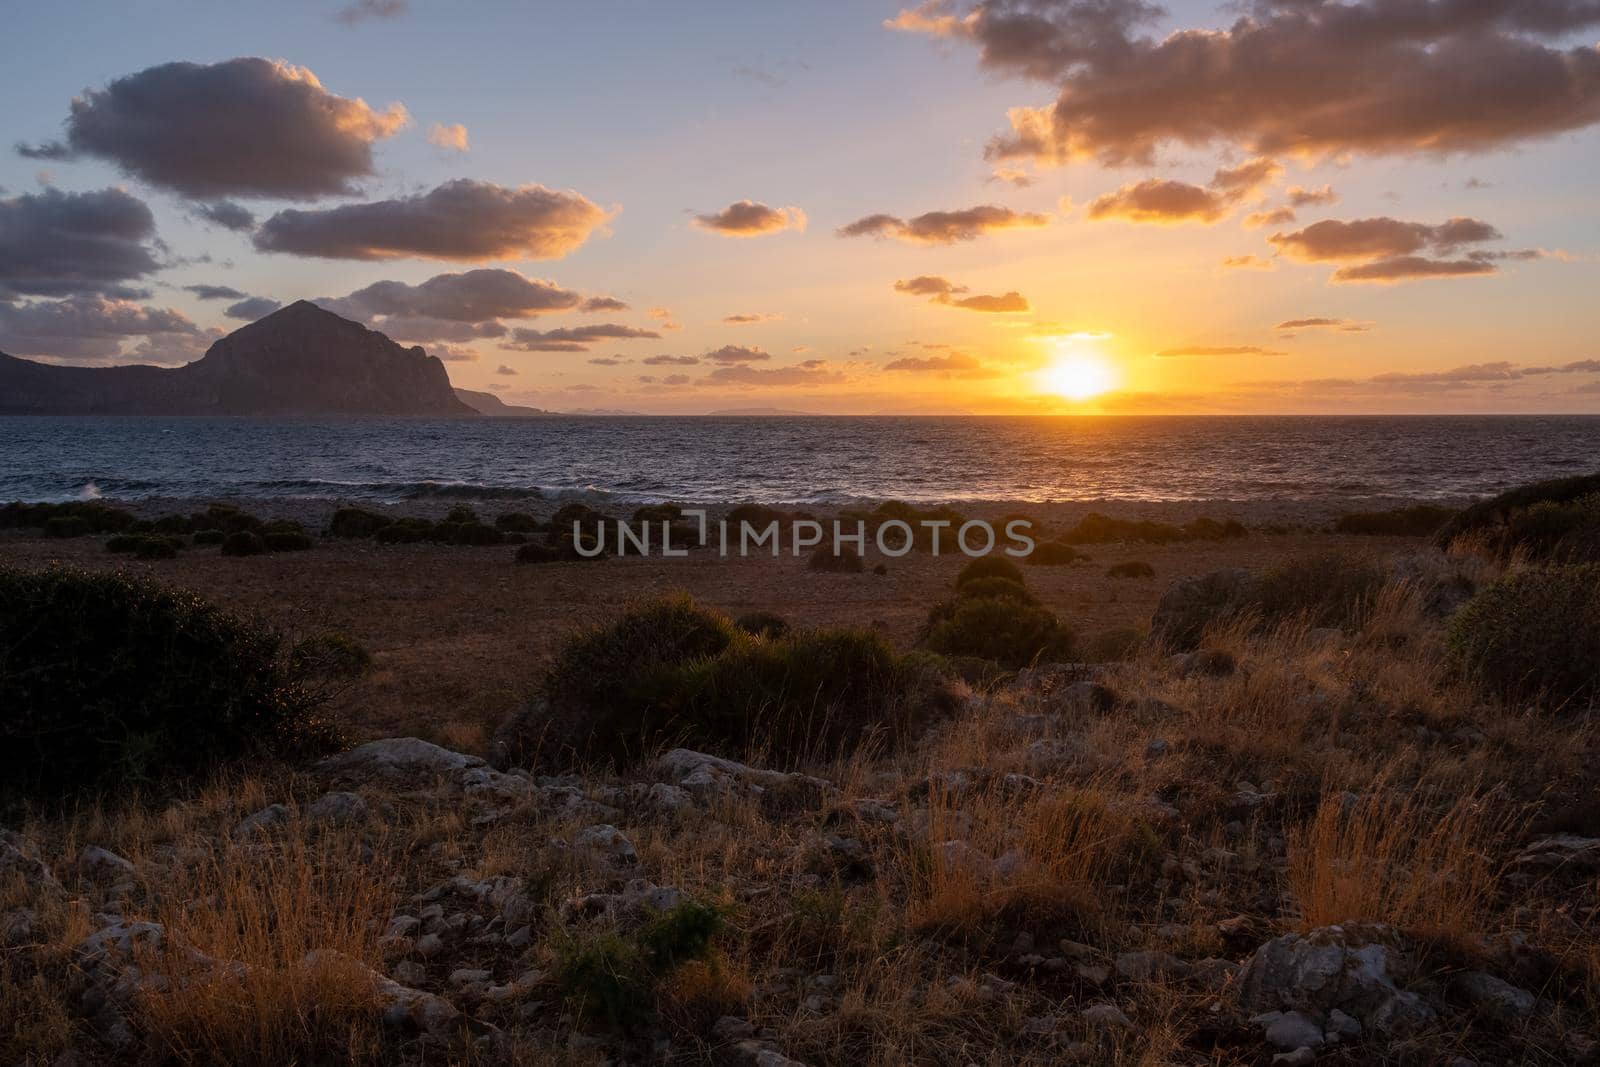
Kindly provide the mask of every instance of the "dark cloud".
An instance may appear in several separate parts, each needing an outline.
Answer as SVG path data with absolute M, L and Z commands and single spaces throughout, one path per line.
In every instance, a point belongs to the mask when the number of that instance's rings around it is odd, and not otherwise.
M 1026 298 L 1016 291 L 1011 291 L 1000 295 L 979 294 L 957 299 L 944 299 L 936 301 L 951 306 L 969 310 L 993 313 L 1015 313 L 1028 311 L 1032 309 Z
M 894 289 L 898 292 L 914 295 L 939 296 L 968 291 L 963 287 L 958 287 L 942 276 L 918 276 L 907 280 L 897 280 L 894 284 Z
M 1280 330 L 1327 329 L 1345 332 L 1365 332 L 1371 328 L 1366 324 L 1343 318 L 1311 317 L 1284 321 L 1277 324 L 1273 329 Z
M 195 210 L 196 215 L 204 221 L 209 222 L 235 232 L 246 232 L 254 229 L 256 222 L 255 214 L 240 205 L 231 201 L 219 201 L 209 204 L 199 205 Z
M 1296 186 L 1289 187 L 1286 192 L 1291 207 L 1325 206 L 1335 204 L 1339 201 L 1339 196 L 1330 185 L 1325 185 L 1318 189 L 1312 189 Z
M 1093 157 L 1107 163 L 1150 162 L 1162 143 L 1238 145 L 1257 152 L 1438 154 L 1487 150 L 1600 122 L 1600 52 L 1591 45 L 1565 47 L 1559 39 L 1600 23 L 1600 4 L 1580 0 L 1243 0 L 1244 14 L 1225 30 L 1183 29 L 1157 37 L 1134 32 L 1163 13 L 1153 5 L 1105 0 L 983 0 L 958 15 L 950 5 L 926 4 L 890 22 L 898 28 L 968 40 L 978 46 L 984 67 L 1053 83 L 1059 93 L 1053 106 L 1011 110 L 1011 133 L 990 143 L 990 159 L 1032 158 L 1044 164 Z
M 160 267 L 154 254 L 155 228 L 154 217 L 144 202 L 118 189 L 71 194 L 50 188 L 0 200 L 0 292 L 48 296 L 96 293 L 132 296 L 125 283 L 152 273 Z
M 337 11 L 334 19 L 346 25 L 355 25 L 370 19 L 390 19 L 402 16 L 408 12 L 409 8 L 408 0 L 352 0 Z
M 812 360 L 796 366 L 772 368 L 758 368 L 740 364 L 719 367 L 701 379 L 701 383 L 759 387 L 819 386 L 841 382 L 845 379 L 842 372 L 829 368 L 824 361 Z
M 1496 260 L 1540 258 L 1538 251 L 1495 251 L 1472 247 L 1503 237 L 1495 227 L 1478 219 L 1459 217 L 1434 225 L 1380 217 L 1349 221 L 1326 220 L 1292 233 L 1275 233 L 1267 240 L 1282 253 L 1300 261 L 1346 263 L 1331 276 L 1334 282 L 1394 282 L 1418 279 L 1477 276 L 1497 273 Z
M 524 328 L 512 330 L 512 339 L 502 347 L 526 351 L 587 351 L 589 346 L 597 341 L 644 338 L 659 339 L 660 334 L 655 331 L 618 324 L 597 324 L 542 331 Z
M 317 303 L 338 313 L 365 319 L 375 316 L 422 316 L 471 323 L 500 318 L 520 318 L 575 309 L 593 310 L 580 294 L 549 281 L 529 278 L 516 271 L 497 268 L 481 268 L 463 272 L 440 274 L 414 285 L 394 280 L 379 281 L 336 300 L 322 300 Z
M 456 179 L 419 195 L 320 210 L 284 210 L 268 218 L 255 233 L 254 242 L 258 250 L 324 258 L 374 260 L 410 257 L 465 260 L 517 258 L 558 259 L 579 247 L 609 218 L 606 212 L 579 194 L 529 184 L 514 189 L 471 179 Z
M 203 284 L 183 286 L 184 290 L 193 294 L 202 301 L 221 300 L 240 300 L 246 298 L 247 294 L 231 287 Z
M 1050 222 L 1050 215 L 1018 212 L 1011 209 L 994 205 L 982 205 L 962 210 L 929 212 L 907 220 L 887 214 L 869 215 L 837 229 L 837 235 L 843 237 L 873 236 L 878 237 L 892 237 L 912 243 L 927 244 L 943 244 L 974 240 L 987 233 L 1010 229 L 1043 227 Z
M 732 237 L 755 237 L 791 229 L 803 232 L 807 220 L 804 212 L 796 207 L 773 208 L 758 202 L 743 200 L 730 205 L 718 213 L 696 215 L 692 222 L 696 227 Z
M 957 296 L 969 292 L 968 287 L 956 285 L 942 276 L 919 276 L 908 280 L 897 281 L 894 286 L 896 291 L 912 295 L 930 296 L 929 302 L 970 310 L 996 313 L 1025 312 L 1031 309 L 1028 301 L 1020 293 L 1013 291 L 998 295 L 978 294 L 966 297 Z
M 392 315 L 366 320 L 371 327 L 397 341 L 402 340 L 413 343 L 430 342 L 466 342 L 503 337 L 509 330 L 497 320 L 487 320 L 480 322 L 467 322 L 421 315 Z M 345 313 L 337 307 L 318 301 L 320 305 L 341 314 Z
M 1137 222 L 1177 223 L 1193 221 L 1212 223 L 1226 217 L 1240 201 L 1253 196 L 1283 173 L 1282 168 L 1275 160 L 1263 157 L 1250 160 L 1235 167 L 1218 169 L 1207 187 L 1175 180 L 1153 178 L 1125 185 L 1114 192 L 1100 196 L 1091 203 L 1087 212 L 1089 219 L 1119 218 Z
M 778 321 L 783 319 L 783 315 L 776 313 L 747 313 L 730 315 L 723 318 L 724 323 L 737 325 L 756 324 L 771 321 Z
M 678 355 L 660 354 L 644 358 L 642 362 L 647 365 L 659 366 L 664 365 L 698 365 L 701 361 L 699 357 L 690 355 Z
M 149 308 L 132 302 L 95 295 L 75 295 L 59 301 L 37 301 L 12 304 L 0 303 L 0 350 L 13 355 L 49 357 L 80 362 L 116 362 L 128 356 L 166 363 L 184 363 L 198 356 L 221 332 L 202 329 L 177 310 Z M 124 344 L 137 338 L 143 341 L 134 351 L 125 352 Z
M 629 305 L 623 301 L 610 297 L 591 297 L 584 300 L 579 307 L 580 311 L 588 313 L 603 312 L 617 312 L 629 310 Z
M 401 129 L 409 119 L 398 103 L 379 113 L 358 98 L 344 98 L 327 91 L 309 69 L 263 58 L 239 58 L 208 65 L 178 62 L 152 67 L 113 81 L 102 90 L 89 90 L 72 101 L 65 144 L 18 149 L 31 157 L 90 156 L 107 160 L 132 177 L 191 198 L 208 199 L 238 195 L 304 199 L 357 192 L 355 181 L 373 174 L 371 145 Z
M 998 376 L 998 372 L 985 368 L 976 358 L 960 353 L 953 353 L 948 355 L 928 357 L 906 357 L 895 360 L 885 365 L 884 370 L 894 372 L 906 372 L 937 375 L 941 377 L 971 379 L 990 378 Z
M 1267 270 L 1275 270 L 1276 266 L 1272 260 L 1263 259 L 1251 254 L 1226 257 L 1220 263 L 1226 269 Z
M 226 317 L 247 321 L 254 321 L 279 309 L 282 305 L 280 301 L 264 297 L 248 297 L 227 307 L 223 312 Z
M 585 361 L 590 364 L 600 366 L 616 366 L 626 364 L 627 360 L 616 356 L 595 357 Z
M 501 376 L 516 376 L 519 372 L 515 369 L 505 364 L 500 364 L 494 373 Z
M 753 346 L 726 345 L 718 349 L 706 353 L 700 358 L 705 362 L 724 364 L 741 364 L 767 361 L 772 358 L 770 354 L 761 348 Z
M 1280 356 L 1286 353 L 1255 346 L 1186 346 L 1159 351 L 1153 354 L 1161 358 L 1238 356 L 1250 355 L 1269 356 Z

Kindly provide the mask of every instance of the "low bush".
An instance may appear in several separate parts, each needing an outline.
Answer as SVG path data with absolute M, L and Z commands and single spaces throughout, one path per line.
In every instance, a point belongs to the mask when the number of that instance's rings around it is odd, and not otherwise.
M 498 529 L 506 532 L 519 533 L 530 533 L 537 532 L 540 528 L 538 520 L 531 514 L 520 512 L 510 512 L 497 515 L 494 525 Z
M 467 505 L 456 505 L 449 510 L 442 522 L 455 524 L 470 525 L 481 524 L 481 520 L 473 508 Z
M 730 529 L 730 538 L 736 538 L 740 523 L 746 523 L 757 529 L 764 528 L 775 522 L 784 525 L 792 521 L 792 516 L 788 513 L 762 504 L 749 503 L 736 506 L 727 513 L 726 520 Z
M 1600 563 L 1563 567 L 1538 567 L 1515 572 L 1482 590 L 1452 618 L 1448 636 L 1449 649 L 1456 664 L 1488 692 L 1511 699 L 1543 698 L 1556 705 L 1593 700 L 1600 682 Z
M 1087 662 L 1114 662 L 1132 659 L 1143 645 L 1146 635 L 1143 631 L 1128 626 L 1099 632 L 1082 639 L 1079 651 L 1081 658 Z
M 344 507 L 336 510 L 331 517 L 328 528 L 329 535 L 341 538 L 370 538 L 393 521 L 386 515 L 358 507 Z
M 772 639 L 782 638 L 790 632 L 791 624 L 781 616 L 770 612 L 752 612 L 739 616 L 734 623 L 741 631 L 761 638 Z
M 1334 532 L 1342 534 L 1373 536 L 1411 536 L 1424 537 L 1433 535 L 1458 514 L 1457 509 L 1433 505 L 1416 505 L 1408 507 L 1377 512 L 1357 512 L 1341 515 L 1334 523 Z
M 242 511 L 234 505 L 222 504 L 210 504 L 205 512 L 191 516 L 194 529 L 218 529 L 226 534 L 243 531 L 255 532 L 261 529 L 263 522 L 258 517 Z
M 585 504 L 577 502 L 570 502 L 561 506 L 554 514 L 551 521 L 551 529 L 553 533 L 570 535 L 575 528 L 591 534 L 602 525 L 609 525 L 611 521 L 609 516 Z
M 989 555 L 973 559 L 962 567 L 955 580 L 955 585 L 958 590 L 970 582 L 992 578 L 1006 579 L 1020 586 L 1025 584 L 1024 574 L 1016 564 L 1004 556 Z
M 373 536 L 378 543 L 387 544 L 406 544 L 415 543 L 431 538 L 434 525 L 426 520 L 414 518 L 407 518 L 392 522 L 388 525 L 379 528 Z
M 836 573 L 862 573 L 865 568 L 863 559 L 852 546 L 839 546 L 837 553 L 833 544 L 826 542 L 817 546 L 810 556 L 807 565 L 809 570 Z
M 1071 651 L 1072 633 L 1047 609 L 1035 603 L 1022 602 L 1012 597 L 989 597 L 959 596 L 957 600 L 935 607 L 921 641 L 929 650 L 947 656 L 974 656 L 993 661 L 1008 669 L 1016 669 L 1036 663 L 1067 659 Z
M 1468 506 L 1435 533 L 1435 544 L 1447 548 L 1453 540 L 1465 534 L 1483 532 L 1493 537 L 1502 533 L 1513 516 L 1542 503 L 1564 505 L 1600 493 L 1600 473 L 1590 475 L 1548 480 L 1514 488 L 1489 499 Z
M 1145 520 L 1128 520 L 1112 518 L 1099 513 L 1090 513 L 1064 534 L 1060 540 L 1073 544 L 1089 544 L 1123 542 L 1167 543 L 1197 540 L 1221 540 L 1244 536 L 1247 530 L 1239 523 L 1231 519 L 1220 522 L 1208 517 L 1200 517 L 1182 526 Z
M 265 542 L 258 534 L 247 530 L 239 530 L 232 533 L 227 534 L 221 544 L 221 554 L 227 556 L 252 556 L 264 553 L 267 549 Z
M 193 545 L 220 545 L 225 539 L 227 535 L 219 529 L 198 530 L 191 538 Z
M 194 529 L 193 517 L 178 515 L 168 515 L 157 519 L 150 525 L 150 532 L 163 535 L 186 535 L 192 533 Z
M 1071 545 L 1060 541 L 1044 541 L 1036 544 L 1034 550 L 1025 558 L 1028 564 L 1038 566 L 1054 566 L 1067 565 L 1089 558 Z
M 870 743 L 899 741 L 930 715 L 949 710 L 942 680 L 919 658 L 898 656 L 881 636 L 856 630 L 803 630 L 774 639 L 758 639 L 739 630 L 727 616 L 680 594 L 642 603 L 611 623 L 575 633 L 558 653 L 542 688 L 549 712 L 539 737 L 507 742 L 513 759 L 539 754 L 543 762 L 579 759 L 634 762 L 662 744 L 678 743 L 741 757 L 753 746 L 763 748 L 771 761 L 786 765 Z
M 504 536 L 501 531 L 492 526 L 485 525 L 481 523 L 463 523 L 454 531 L 451 543 L 458 545 L 473 546 L 498 545 L 504 543 Z
M 295 643 L 290 651 L 289 664 L 292 671 L 300 678 L 322 680 L 348 680 L 360 677 L 371 669 L 372 654 L 356 640 L 339 631 L 323 631 L 306 636 Z
M 43 536 L 47 538 L 64 539 L 73 539 L 93 533 L 93 527 L 87 519 L 78 515 L 54 515 L 47 519 L 42 528 Z
M 128 532 L 140 521 L 132 513 L 98 501 L 71 501 L 60 503 L 33 503 L 13 502 L 0 509 L 0 528 L 46 528 L 52 519 L 80 519 L 89 532 L 97 534 Z
M 956 598 L 981 598 L 1004 599 L 1026 604 L 1038 603 L 1036 599 L 1023 583 L 1007 577 L 992 576 L 971 580 L 957 587 Z
M 182 541 L 171 537 L 157 536 L 142 537 L 134 550 L 135 558 L 142 560 L 162 560 L 175 558 L 183 545 Z
M 269 530 L 260 535 L 262 542 L 267 550 L 273 552 L 304 551 L 312 549 L 315 543 L 312 537 L 304 532 L 284 530 Z
M 1115 564 L 1109 567 L 1106 572 L 1109 577 L 1118 578 L 1135 579 L 1152 578 L 1156 575 L 1153 566 L 1147 562 L 1135 560 Z
M 1302 621 L 1311 626 L 1355 630 L 1364 625 L 1388 576 L 1379 560 L 1361 554 L 1326 551 L 1295 555 L 1263 571 L 1254 585 L 1250 607 L 1258 611 L 1266 623 Z
M 725 924 L 720 909 L 691 899 L 649 916 L 641 926 L 629 933 L 609 930 L 585 937 L 567 937 L 557 943 L 553 980 L 574 1012 L 581 1019 L 601 1019 L 618 1030 L 633 1030 L 655 1016 L 660 987 L 682 964 L 707 960 Z
M 679 505 L 671 503 L 663 503 L 643 506 L 636 509 L 631 519 L 635 523 L 645 523 L 676 522 L 682 518 L 682 509 Z
M 134 534 L 118 534 L 111 537 L 107 540 L 105 546 L 108 553 L 117 554 L 130 554 L 136 551 L 144 539 L 144 535 Z
M 318 713 L 285 660 L 280 635 L 263 624 L 224 611 L 195 596 L 122 574 L 95 574 L 63 569 L 29 572 L 0 567 L 0 708 L 0 789 L 12 795 L 43 796 L 110 786 L 160 785 L 234 760 L 319 750 L 336 741 L 336 733 Z

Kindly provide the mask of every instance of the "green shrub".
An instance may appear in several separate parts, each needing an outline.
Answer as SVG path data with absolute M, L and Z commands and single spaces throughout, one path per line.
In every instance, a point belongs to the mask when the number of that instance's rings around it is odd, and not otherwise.
M 453 532 L 452 544 L 478 546 L 503 544 L 504 536 L 497 528 L 479 523 L 465 523 L 458 526 Z
M 193 532 L 194 527 L 192 518 L 188 516 L 176 515 L 168 515 L 157 519 L 151 524 L 150 531 L 157 534 L 166 535 L 186 535 Z
M 225 539 L 227 535 L 217 529 L 198 530 L 191 538 L 193 545 L 220 545 Z
M 192 595 L 122 574 L 94 574 L 64 569 L 30 572 L 0 568 L 0 729 L 0 792 L 38 796 L 115 786 L 157 785 L 237 760 L 321 749 L 337 738 L 287 667 L 278 634 L 263 624 L 228 613 Z
M 1459 513 L 1457 509 L 1424 504 L 1377 512 L 1357 512 L 1341 515 L 1334 524 L 1334 533 L 1373 536 L 1432 536 Z
M 434 525 L 426 520 L 414 518 L 406 518 L 391 523 L 378 529 L 373 536 L 377 542 L 385 544 L 405 544 L 416 543 L 426 539 L 431 539 Z
M 98 501 L 72 501 L 60 503 L 32 503 L 13 502 L 0 509 L 0 528 L 47 528 L 52 519 L 77 519 L 86 525 L 88 533 L 117 533 L 130 531 L 139 521 L 134 515 L 126 511 Z M 60 524 L 65 527 L 73 524 Z
M 258 517 L 242 511 L 234 505 L 220 504 L 208 505 L 207 512 L 192 517 L 194 529 L 221 529 L 225 534 L 243 531 L 257 532 L 264 524 Z
M 955 580 L 955 585 L 958 590 L 968 583 L 982 579 L 993 578 L 1006 579 L 1020 586 L 1026 583 L 1022 570 L 1013 561 L 1003 556 L 990 555 L 973 559 L 962 567 Z
M 468 524 L 480 524 L 481 521 L 473 508 L 467 505 L 455 505 L 448 511 L 443 521 L 447 523 Z
M 653 914 L 635 931 L 625 934 L 612 929 L 586 937 L 568 937 L 557 941 L 553 979 L 576 1015 L 582 1019 L 600 1018 L 616 1029 L 632 1030 L 655 1016 L 659 987 L 681 964 L 707 960 L 725 924 L 719 908 L 689 899 L 664 912 Z
M 1037 543 L 1034 549 L 1026 558 L 1027 564 L 1039 566 L 1053 566 L 1066 565 L 1089 558 L 1071 545 L 1060 541 L 1047 541 Z
M 809 558 L 807 565 L 809 570 L 836 573 L 861 573 L 865 569 L 863 560 L 854 548 L 849 546 L 840 546 L 836 553 L 832 544 L 825 542 L 818 545 Z
M 1502 531 L 1513 515 L 1541 503 L 1566 504 L 1600 493 L 1600 473 L 1589 475 L 1549 480 L 1518 487 L 1467 507 L 1435 534 L 1435 543 L 1444 548 L 1462 534 L 1482 531 L 1494 534 Z
M 43 526 L 43 534 L 46 538 L 65 539 L 73 539 L 90 534 L 93 530 L 91 523 L 81 515 L 53 515 L 46 520 Z
M 957 586 L 957 598 L 982 598 L 1005 599 L 1027 604 L 1037 603 L 1036 599 L 1021 582 L 1007 577 L 991 576 L 971 580 Z
M 520 512 L 511 512 L 498 515 L 494 524 L 497 529 L 507 532 L 518 533 L 533 533 L 539 530 L 539 522 L 533 515 Z
M 547 760 L 577 758 L 633 762 L 660 744 L 679 743 L 741 757 L 751 744 L 767 748 L 769 759 L 785 764 L 877 740 L 898 741 L 928 714 L 944 710 L 942 686 L 921 661 L 898 656 L 881 636 L 853 630 L 797 631 L 776 639 L 758 639 L 742 632 L 725 616 L 680 594 L 642 603 L 610 624 L 576 632 L 559 652 L 542 688 L 550 713 L 539 737 L 509 743 L 515 759 L 538 751 Z
M 736 506 L 729 511 L 726 517 L 730 530 L 730 539 L 736 539 L 740 523 L 748 523 L 753 529 L 763 529 L 775 521 L 782 525 L 787 524 L 793 519 L 788 513 L 763 505 L 750 503 Z
M 1593 700 L 1600 682 L 1600 563 L 1563 567 L 1539 567 L 1515 572 L 1482 590 L 1452 618 L 1448 640 L 1453 660 L 1487 691 L 1512 699 L 1543 698 L 1557 705 Z
M 1108 568 L 1107 573 L 1108 577 L 1133 579 L 1152 578 L 1156 575 L 1152 565 L 1147 562 L 1135 560 L 1115 564 Z
M 227 556 L 253 556 L 266 552 L 266 545 L 260 536 L 248 530 L 238 530 L 226 535 L 221 545 L 221 554 Z
M 676 522 L 682 518 L 682 509 L 679 505 L 671 503 L 663 503 L 643 506 L 636 509 L 632 517 L 633 523 L 645 523 Z
M 312 549 L 315 543 L 312 537 L 302 531 L 270 530 L 261 535 L 262 542 L 267 550 L 273 552 L 296 551 L 304 551 Z
M 553 531 L 570 535 L 575 525 L 586 533 L 591 533 L 600 526 L 611 522 L 607 515 L 585 504 L 577 502 L 570 502 L 561 506 L 552 517 L 551 526 Z
M 171 537 L 155 536 L 142 537 L 134 550 L 135 558 L 142 560 L 162 560 L 175 558 L 183 545 L 181 541 Z
M 134 553 L 145 539 L 143 535 L 133 534 L 118 534 L 109 538 L 106 543 L 106 549 L 108 553 L 119 554 L 127 554 Z
M 994 661 L 1011 670 L 1037 663 L 1067 659 L 1071 651 L 1072 632 L 1044 607 L 1007 598 L 961 596 L 952 602 L 934 608 L 921 642 L 932 651 L 949 657 L 975 656 Z
M 342 507 L 334 512 L 329 522 L 328 533 L 332 536 L 342 538 L 370 538 L 394 521 L 389 516 L 358 507 Z
M 1199 540 L 1215 541 L 1244 536 L 1247 532 L 1243 525 L 1231 519 L 1220 522 L 1208 517 L 1200 517 L 1182 526 L 1145 520 L 1116 519 L 1097 513 L 1090 513 L 1062 536 L 1060 540 L 1073 544 L 1089 544 L 1123 542 L 1168 543 Z
M 1387 580 L 1386 572 L 1378 560 L 1361 554 L 1324 551 L 1293 556 L 1274 565 L 1262 573 L 1254 586 L 1252 605 L 1267 623 L 1301 620 L 1314 627 L 1337 627 L 1353 631 L 1364 625 L 1379 592 Z
M 361 677 L 371 669 L 372 654 L 356 640 L 339 631 L 322 631 L 298 640 L 290 650 L 289 664 L 292 671 L 301 678 L 323 680 L 348 680 Z
M 775 613 L 758 611 L 744 614 L 735 619 L 735 624 L 741 631 L 758 637 L 770 639 L 782 638 L 790 632 L 791 626 L 787 620 Z

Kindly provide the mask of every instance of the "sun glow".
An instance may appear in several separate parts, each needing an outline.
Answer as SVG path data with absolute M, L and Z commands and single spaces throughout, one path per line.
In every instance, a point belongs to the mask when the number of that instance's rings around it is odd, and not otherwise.
M 1105 360 L 1095 355 L 1068 352 L 1061 355 L 1039 373 L 1040 390 L 1074 401 L 1088 400 L 1112 389 L 1116 383 L 1116 373 Z

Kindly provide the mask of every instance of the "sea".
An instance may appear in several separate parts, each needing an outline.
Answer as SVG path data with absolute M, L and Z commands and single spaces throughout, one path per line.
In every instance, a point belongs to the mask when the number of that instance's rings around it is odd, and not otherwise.
M 839 503 L 895 498 L 911 501 L 1134 501 L 1267 500 L 1327 503 L 1369 499 L 1462 500 L 1528 481 L 1600 470 L 1600 416 L 1312 417 L 554 417 L 455 419 L 350 418 L 310 419 L 0 416 L 0 501 L 180 498 L 335 499 L 395 503 L 429 498 L 500 499 L 594 495 L 626 501 Z

